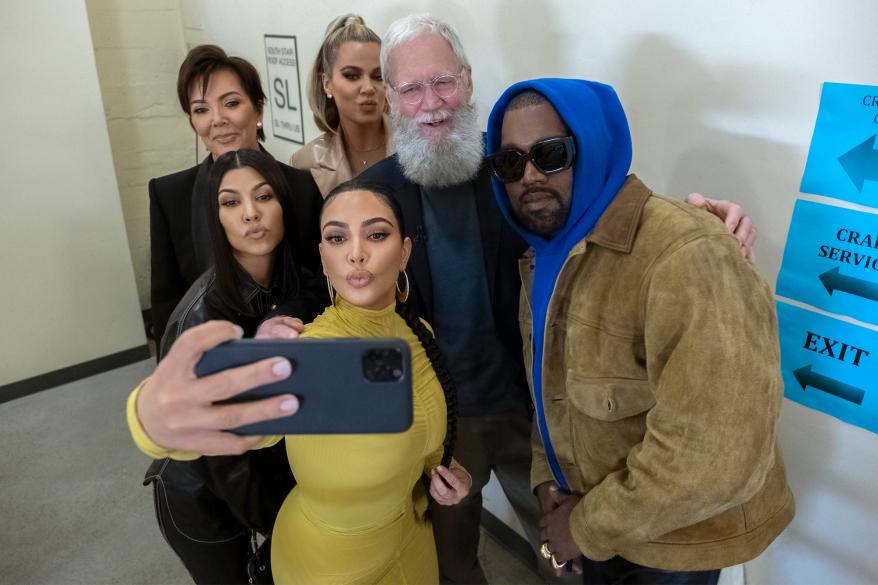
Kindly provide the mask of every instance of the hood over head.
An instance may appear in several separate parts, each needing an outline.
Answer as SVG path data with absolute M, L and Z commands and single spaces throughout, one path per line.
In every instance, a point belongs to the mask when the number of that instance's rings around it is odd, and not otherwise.
M 488 120 L 487 149 L 490 154 L 500 149 L 503 117 L 510 101 L 525 90 L 533 90 L 546 97 L 573 135 L 576 145 L 576 155 L 573 170 L 573 190 L 570 213 L 563 228 L 549 239 L 530 232 L 518 222 L 510 205 L 505 185 L 493 178 L 495 198 L 505 217 L 521 234 L 539 256 L 542 251 L 566 253 L 579 241 L 590 233 L 600 216 L 624 184 L 631 164 L 632 148 L 627 119 L 615 91 L 611 86 L 587 80 L 546 78 L 525 81 L 514 84 L 504 92 L 494 106 Z
M 570 210 L 566 224 L 550 237 L 546 238 L 528 230 L 518 221 L 510 203 L 505 184 L 491 177 L 495 198 L 503 214 L 534 250 L 536 266 L 529 295 L 533 327 L 533 357 L 532 372 L 535 417 L 549 464 L 559 486 L 564 490 L 569 489 L 562 470 L 555 456 L 543 408 L 542 389 L 543 346 L 548 306 L 558 277 L 571 249 L 591 232 L 599 219 L 626 181 L 632 158 L 632 145 L 626 117 L 614 89 L 608 85 L 585 80 L 548 78 L 530 80 L 514 84 L 503 93 L 493 108 L 488 120 L 487 147 L 489 154 L 500 150 L 503 118 L 509 102 L 517 95 L 528 89 L 541 93 L 552 105 L 573 136 L 576 144 Z

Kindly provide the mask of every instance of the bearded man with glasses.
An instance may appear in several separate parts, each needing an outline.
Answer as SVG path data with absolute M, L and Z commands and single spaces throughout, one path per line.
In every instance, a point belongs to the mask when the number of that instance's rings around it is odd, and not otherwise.
M 535 552 L 539 549 L 538 507 L 529 485 L 530 465 L 531 404 L 522 359 L 518 319 L 519 278 L 517 260 L 528 247 L 517 232 L 504 222 L 491 194 L 490 171 L 484 161 L 484 140 L 473 99 L 472 69 L 454 28 L 430 16 L 408 16 L 393 23 L 384 37 L 381 52 L 381 64 L 391 111 L 391 125 L 397 154 L 369 168 L 360 178 L 385 183 L 397 196 L 413 246 L 409 267 L 411 286 L 410 302 L 433 327 L 458 389 L 458 423 L 455 456 L 471 473 L 474 481 L 469 497 L 457 506 L 431 508 L 442 583 L 486 583 L 477 556 L 482 502 L 481 491 L 493 470 L 528 535 Z M 754 231 L 738 206 L 726 202 L 712 202 L 719 215 L 725 215 L 730 230 L 737 230 L 745 252 L 752 249 Z
M 584 573 L 584 584 L 716 585 L 721 569 L 756 558 L 790 523 L 795 509 L 775 435 L 783 391 L 773 294 L 752 265 L 738 254 L 738 244 L 714 218 L 684 203 L 658 196 L 629 171 L 633 151 L 626 116 L 613 88 L 599 83 L 570 79 L 540 79 L 515 84 L 500 97 L 489 118 L 487 138 L 496 200 L 506 219 L 531 246 L 521 261 L 521 330 L 525 339 L 524 358 L 536 411 L 531 482 L 540 502 L 541 549 L 544 566 Z

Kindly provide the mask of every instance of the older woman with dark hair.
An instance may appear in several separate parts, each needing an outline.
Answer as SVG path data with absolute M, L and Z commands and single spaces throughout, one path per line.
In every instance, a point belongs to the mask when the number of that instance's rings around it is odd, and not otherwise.
M 227 55 L 221 48 L 213 45 L 202 45 L 191 49 L 180 67 L 177 83 L 177 94 L 182 109 L 208 153 L 202 162 L 183 171 L 151 180 L 149 184 L 151 249 L 151 301 L 154 337 L 158 343 L 163 337 L 169 316 L 190 286 L 207 268 L 205 222 L 207 211 L 193 194 L 203 188 L 208 171 L 216 158 L 227 152 L 243 149 L 261 149 L 260 142 L 264 137 L 262 122 L 265 98 L 258 73 L 253 65 L 241 58 Z M 309 173 L 280 164 L 280 171 L 298 206 L 294 217 L 293 252 L 297 267 L 312 274 L 321 275 L 316 245 L 320 240 L 314 219 L 319 211 L 321 196 Z M 322 279 L 303 283 L 303 288 L 322 288 Z

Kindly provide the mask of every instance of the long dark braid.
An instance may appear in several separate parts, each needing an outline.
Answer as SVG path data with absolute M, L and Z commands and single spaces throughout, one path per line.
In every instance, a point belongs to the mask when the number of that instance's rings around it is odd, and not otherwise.
M 456 385 L 448 369 L 446 360 L 436 340 L 411 307 L 405 303 L 397 302 L 396 310 L 416 336 L 423 347 L 442 387 L 446 402 L 447 418 L 447 427 L 441 464 L 447 468 L 451 461 L 456 437 L 457 407 L 457 398 Z M 404 218 L 400 207 L 393 193 L 385 184 L 356 178 L 336 186 L 324 199 L 322 209 L 326 208 L 337 196 L 350 191 L 368 191 L 386 203 L 393 213 L 399 225 L 400 235 L 405 234 Z
M 447 468 L 450 464 L 453 453 L 456 436 L 457 408 L 457 394 L 455 382 L 448 369 L 446 360 L 435 338 L 408 304 L 397 301 L 396 310 L 416 336 L 423 347 L 442 387 L 445 398 L 447 413 L 447 426 L 445 439 L 443 445 L 443 455 L 440 463 Z

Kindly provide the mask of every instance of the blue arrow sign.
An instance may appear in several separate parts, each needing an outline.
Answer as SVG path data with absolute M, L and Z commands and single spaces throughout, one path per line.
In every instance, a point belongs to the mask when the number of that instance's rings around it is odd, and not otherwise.
M 795 299 L 833 313 L 849 315 L 859 320 L 878 325 L 878 215 L 854 210 L 800 200 L 796 204 L 791 221 L 782 264 L 777 283 L 777 295 Z
M 878 153 L 875 149 L 876 136 L 878 132 L 878 87 L 874 86 L 828 83 L 823 83 L 820 105 L 800 190 L 804 192 L 842 199 L 864 205 L 878 207 Z
M 859 297 L 875 301 L 878 301 L 878 283 L 871 282 L 856 278 L 840 274 L 840 268 L 837 267 L 820 275 L 819 278 L 831 296 L 836 289 Z
M 838 158 L 839 162 L 857 189 L 858 192 L 862 192 L 865 181 L 878 181 L 878 151 L 875 150 L 876 135 L 874 135 Z
M 802 388 L 802 390 L 807 390 L 808 386 L 818 389 L 858 405 L 862 404 L 865 393 L 862 389 L 857 388 L 834 379 L 817 373 L 812 370 L 811 364 L 793 371 L 794 376 Z
M 782 302 L 777 302 L 778 326 L 781 351 L 781 366 L 786 398 L 878 434 L 878 332 L 793 306 Z

